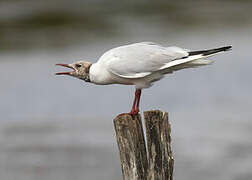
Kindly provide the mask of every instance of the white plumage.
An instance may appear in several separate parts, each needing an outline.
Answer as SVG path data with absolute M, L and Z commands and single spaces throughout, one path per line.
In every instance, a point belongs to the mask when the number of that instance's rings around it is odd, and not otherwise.
M 151 86 L 153 82 L 162 78 L 164 74 L 171 73 L 175 70 L 209 64 L 213 61 L 207 60 L 203 60 L 200 58 L 205 58 L 204 56 L 200 55 L 189 56 L 188 50 L 183 49 L 178 47 L 164 47 L 158 44 L 150 42 L 140 42 L 142 43 L 137 43 L 118 47 L 110 50 L 103 54 L 98 61 L 99 62 L 93 64 L 90 69 L 90 76 L 91 82 L 98 84 L 112 84 L 116 83 L 121 84 L 130 84 L 135 85 L 137 89 L 147 88 Z
M 57 64 L 73 69 L 73 72 L 67 72 L 55 73 L 58 75 L 70 75 L 91 83 L 103 85 L 112 84 L 116 84 L 135 85 L 136 89 L 135 97 L 132 109 L 130 113 L 136 115 L 139 111 L 139 105 L 141 93 L 141 89 L 150 87 L 154 82 L 159 80 L 165 76 L 163 75 L 185 68 L 191 68 L 211 64 L 213 61 L 205 59 L 206 58 L 220 52 L 230 50 L 232 46 L 228 46 L 209 50 L 192 51 L 173 46 L 171 47 L 167 47 L 151 42 L 140 42 L 142 43 L 137 43 L 114 48 L 104 53 L 96 63 L 81 61 L 71 64 Z

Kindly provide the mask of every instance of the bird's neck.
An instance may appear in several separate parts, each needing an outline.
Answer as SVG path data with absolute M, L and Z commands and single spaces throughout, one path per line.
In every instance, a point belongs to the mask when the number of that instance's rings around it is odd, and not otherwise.
M 96 84 L 104 85 L 108 84 L 112 84 L 111 80 L 111 76 L 110 72 L 108 72 L 104 66 L 104 65 L 97 63 L 93 63 L 95 64 L 92 64 L 90 68 L 89 73 L 90 82 Z

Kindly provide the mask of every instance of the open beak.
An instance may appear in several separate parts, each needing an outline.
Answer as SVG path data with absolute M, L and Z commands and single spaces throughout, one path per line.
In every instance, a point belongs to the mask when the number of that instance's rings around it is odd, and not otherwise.
M 69 68 L 75 71 L 75 69 L 71 66 L 67 64 L 56 64 L 57 66 L 61 66 Z M 55 75 L 71 75 L 71 72 L 57 72 L 59 73 L 55 73 Z

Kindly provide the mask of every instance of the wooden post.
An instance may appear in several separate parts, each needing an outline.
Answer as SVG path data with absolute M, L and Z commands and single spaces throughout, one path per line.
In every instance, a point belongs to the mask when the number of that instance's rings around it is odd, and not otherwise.
M 171 127 L 168 121 L 168 114 L 166 111 L 165 113 L 157 110 L 155 111 L 148 111 L 144 112 L 146 131 L 148 151 L 148 159 L 149 165 L 148 176 L 148 180 L 172 180 L 173 178 L 173 169 L 174 161 L 171 149 Z
M 170 125 L 168 121 L 168 114 L 160 111 L 156 110 L 154 111 L 148 111 L 144 112 L 146 131 L 147 142 L 148 150 L 147 154 L 145 143 L 141 119 L 140 115 L 134 116 L 127 114 L 123 114 L 119 115 L 114 119 L 114 123 L 120 155 L 121 164 L 123 176 L 124 180 L 173 180 L 173 166 L 174 162 L 171 149 L 171 129 Z
M 121 114 L 123 115 L 119 115 L 114 119 L 114 123 L 117 139 L 117 141 L 120 153 L 121 166 L 122 170 L 123 178 L 125 180 L 145 180 L 147 176 L 147 164 L 148 166 L 147 157 L 144 136 L 140 115 L 132 116 L 128 114 Z

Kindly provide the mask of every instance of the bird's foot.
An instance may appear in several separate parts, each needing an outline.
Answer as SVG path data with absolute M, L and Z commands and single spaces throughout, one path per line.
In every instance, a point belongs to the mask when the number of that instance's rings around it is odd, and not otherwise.
M 139 111 L 140 110 L 136 110 L 132 109 L 131 112 L 128 113 L 131 115 L 138 115 Z

